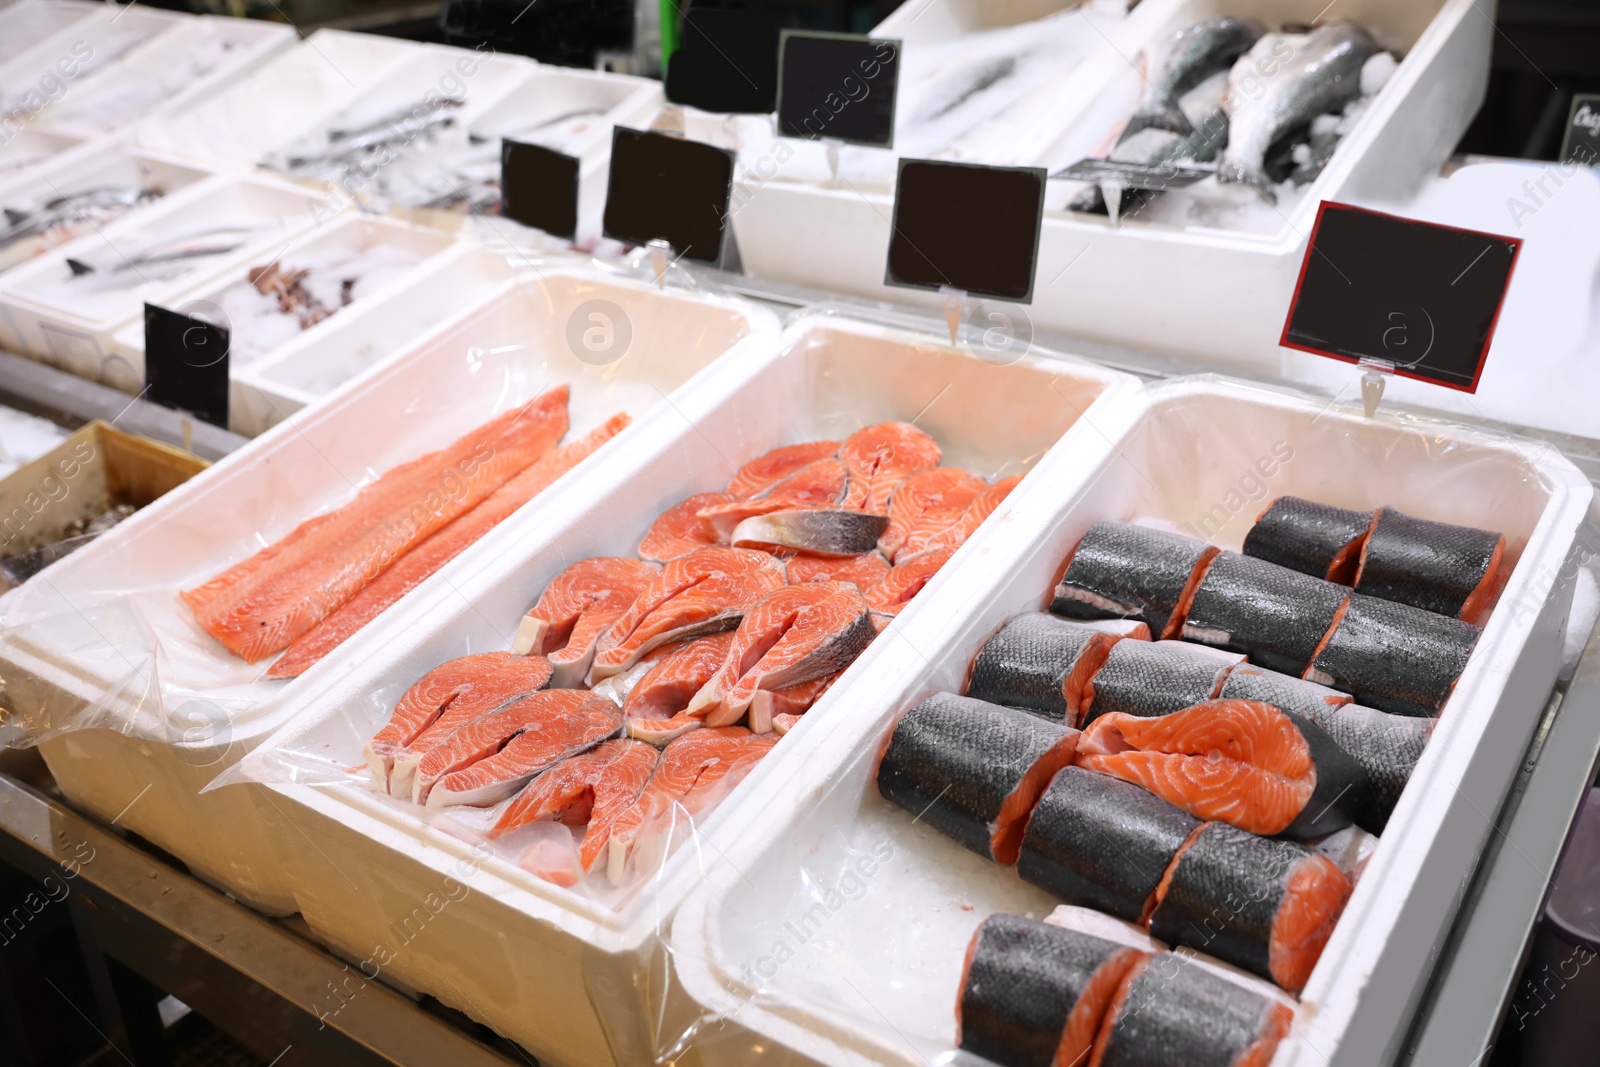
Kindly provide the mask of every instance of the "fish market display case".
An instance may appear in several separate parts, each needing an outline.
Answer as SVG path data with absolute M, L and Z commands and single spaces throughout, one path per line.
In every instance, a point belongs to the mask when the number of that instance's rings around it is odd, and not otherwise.
M 304 714 L 261 747 L 239 769 L 267 785 L 221 786 L 219 797 L 246 788 L 263 810 L 286 818 L 294 901 L 314 933 L 343 954 L 363 959 L 384 944 L 395 949 L 384 973 L 486 1023 L 551 1064 L 650 1063 L 660 1040 L 650 1009 L 665 982 L 659 937 L 680 900 L 741 840 L 766 834 L 777 812 L 766 802 L 774 784 L 794 772 L 803 746 L 783 739 L 659 866 L 616 888 L 593 876 L 570 889 L 547 882 L 472 840 L 459 815 L 424 823 L 414 807 L 374 793 L 350 768 L 400 695 L 421 675 L 454 656 L 509 647 L 519 621 L 548 581 L 577 559 L 631 554 L 654 516 L 690 494 L 720 489 L 739 465 L 778 445 L 820 438 L 841 438 L 866 424 L 912 419 L 944 447 L 944 462 L 988 477 L 1033 472 L 790 733 L 825 736 L 877 703 L 908 625 L 963 611 L 960 577 L 968 560 L 1011 551 L 1016 501 L 1074 470 L 1102 463 L 1138 405 L 1135 380 L 1076 360 L 1033 356 L 988 362 L 928 331 L 816 313 L 794 319 L 779 346 L 738 363 L 731 359 L 674 396 L 670 412 L 538 516 L 527 513 L 486 537 L 473 563 L 407 612 L 408 624 L 389 631 Z M 453 896 L 416 937 L 394 931 L 435 890 Z
M 481 250 L 441 232 L 350 212 L 283 247 L 268 250 L 257 260 L 172 297 L 174 305 L 196 308 L 201 317 L 218 312 L 230 330 L 230 429 L 254 437 L 368 368 L 401 351 L 462 303 L 472 301 L 507 272 L 464 261 L 486 258 Z M 144 325 L 141 317 L 117 331 L 101 380 L 135 394 L 144 382 Z M 298 384 L 277 385 L 284 377 L 274 369 L 286 361 L 305 363 L 298 355 L 310 349 L 314 376 Z
M 1224 218 L 1180 225 L 1131 219 L 1115 226 L 1108 218 L 1065 210 L 1082 182 L 1050 182 L 1040 244 L 1037 288 L 1027 313 L 1037 327 L 1206 362 L 1219 368 L 1274 374 L 1281 368 L 1281 313 L 1292 293 L 1315 212 L 1321 200 L 1400 203 L 1447 159 L 1484 97 L 1493 28 L 1493 4 L 1483 0 L 1408 0 L 1402 4 L 1355 0 L 1331 11 L 1315 0 L 1144 0 L 1101 40 L 1094 54 L 1057 86 L 1054 109 L 1032 109 L 1014 132 L 1005 162 L 1057 169 L 1109 149 L 1109 139 L 1136 104 L 1146 52 L 1175 30 L 1216 13 L 1251 16 L 1274 28 L 1330 16 L 1366 25 L 1381 46 L 1401 55 L 1399 66 L 1341 140 L 1328 164 L 1291 205 L 1252 204 L 1253 193 L 1241 185 L 1240 212 L 1254 220 L 1242 229 Z M 748 157 L 742 163 L 734 228 L 745 268 L 756 276 L 884 299 L 932 301 L 883 284 L 893 190 L 772 178 Z M 961 0 L 932 0 L 905 5 L 873 32 L 912 43 L 999 21 L 1025 21 L 1059 5 L 991 5 Z
M 763 806 L 785 815 L 761 833 L 728 845 L 726 859 L 686 901 L 672 926 L 671 957 L 679 983 L 666 1038 L 692 1034 L 701 1064 L 744 1063 L 757 1054 L 784 1064 L 934 1063 L 954 1045 L 963 958 L 972 933 L 990 913 L 1048 915 L 1060 900 L 965 850 L 880 798 L 872 782 L 876 755 L 898 716 L 934 692 L 961 692 L 976 651 L 1012 616 L 1046 607 L 1066 556 L 1092 522 L 1152 517 L 1236 549 L 1266 499 L 1287 493 L 1364 509 L 1390 503 L 1437 520 L 1499 528 L 1507 539 L 1508 584 L 1304 992 L 1290 1033 L 1273 1060 L 1274 1065 L 1389 1063 L 1418 1005 L 1417 1000 L 1554 684 L 1575 578 L 1567 559 L 1592 504 L 1593 486 L 1550 446 L 1396 414 L 1373 418 L 1296 393 L 1214 379 L 1178 379 L 1149 388 L 1145 409 L 1099 464 L 1077 465 L 1014 503 L 1009 551 L 981 551 L 951 583 L 949 602 L 962 610 L 918 617 L 879 668 L 885 679 L 872 704 L 803 739 L 793 772 L 763 797 Z
M 724 356 L 733 364 L 770 354 L 779 330 L 771 314 L 741 301 L 653 287 L 575 263 L 542 265 L 538 274 L 510 280 L 385 364 L 368 368 L 315 405 L 289 418 L 98 540 L 0 600 L 0 662 L 14 708 L 33 717 L 41 753 L 62 790 L 79 807 L 131 830 L 181 859 L 198 876 L 268 914 L 290 914 L 300 907 L 287 874 L 304 839 L 244 788 L 200 793 L 209 782 L 312 704 L 317 693 L 418 625 L 417 604 L 454 587 L 495 548 L 488 538 L 442 569 L 314 667 L 290 681 L 265 678 L 266 664 L 246 665 L 200 629 L 177 592 L 205 581 L 316 514 L 349 499 L 357 485 L 405 461 L 454 441 L 466 431 L 563 381 L 571 383 L 571 431 L 584 434 L 621 409 L 636 422 L 526 506 L 535 527 L 560 514 L 568 487 L 585 484 L 610 455 L 636 455 L 663 423 L 676 424 L 675 395 Z M 579 358 L 567 340 L 568 319 L 594 299 L 608 301 L 626 314 L 634 332 L 627 359 L 603 366 Z

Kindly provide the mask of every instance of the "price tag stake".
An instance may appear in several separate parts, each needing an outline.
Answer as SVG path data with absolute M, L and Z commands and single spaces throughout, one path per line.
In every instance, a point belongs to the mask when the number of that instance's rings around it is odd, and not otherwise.
M 219 308 L 212 305 L 187 305 L 177 311 L 146 303 L 145 308 L 145 396 L 153 402 L 191 414 L 226 430 L 229 425 L 229 357 L 230 331 Z M 197 317 L 196 312 L 206 314 L 206 318 Z

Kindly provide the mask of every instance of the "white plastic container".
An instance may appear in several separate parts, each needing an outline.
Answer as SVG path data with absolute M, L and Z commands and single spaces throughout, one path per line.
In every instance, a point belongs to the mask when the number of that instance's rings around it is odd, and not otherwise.
M 0 8 L 0 64 L 6 63 L 40 43 L 73 26 L 97 12 L 101 5 L 80 0 L 20 0 Z
M 303 189 L 274 180 L 221 175 L 192 185 L 143 210 L 58 248 L 12 270 L 0 280 L 0 345 L 93 380 L 102 380 L 113 348 L 113 335 L 126 324 L 143 316 L 144 302 L 177 308 L 176 297 L 186 288 L 238 266 L 271 259 L 286 244 L 321 221 Z M 164 269 L 139 265 L 142 254 L 189 235 L 219 252 L 175 262 Z M 95 268 L 91 274 L 75 278 L 69 259 Z M 219 227 L 248 227 L 246 232 L 201 236 Z
M 1405 53 L 1399 68 L 1275 232 L 1261 233 L 1128 222 L 1116 228 L 1107 219 L 1066 212 L 1061 206 L 1080 183 L 1051 183 L 1030 316 L 1036 327 L 1264 374 L 1277 374 L 1283 357 L 1277 343 L 1317 207 L 1321 201 L 1403 204 L 1446 159 L 1483 100 L 1493 34 L 1493 5 L 1486 0 L 1352 0 L 1329 14 L 1366 24 L 1384 45 Z M 884 286 L 893 192 L 766 179 L 747 160 L 733 222 L 744 266 L 751 274 L 879 298 L 930 302 L 933 297 Z M 1323 0 L 1144 0 L 1128 17 L 1123 35 L 1110 39 L 1062 95 L 1052 130 L 1043 130 L 1030 163 L 1055 169 L 1097 152 L 1108 131 L 1127 114 L 1138 85 L 1138 51 L 1171 30 L 1217 12 L 1253 15 L 1272 26 L 1315 19 L 1326 9 Z M 942 0 L 923 6 L 928 20 L 968 19 L 972 4 Z M 909 4 L 878 29 L 883 36 L 915 14 Z
M 682 908 L 672 930 L 672 956 L 685 998 L 670 1014 L 669 1035 L 696 1025 L 694 1045 L 703 1065 L 747 1063 L 759 1046 L 763 1062 L 786 1064 L 941 1063 L 955 1041 L 955 1006 L 965 948 L 977 924 L 998 910 L 1044 918 L 1059 901 L 956 845 L 878 797 L 870 779 L 878 747 L 898 715 L 935 691 L 960 691 L 975 653 L 1009 618 L 1046 606 L 1062 559 L 1091 523 L 1104 518 L 1156 517 L 1235 549 L 1267 499 L 1289 493 L 1363 509 L 1390 503 L 1429 518 L 1503 529 L 1515 570 L 1303 996 L 1291 1038 L 1279 1050 L 1274 1065 L 1367 1065 L 1391 1061 L 1459 900 L 1555 681 L 1574 575 L 1562 566 L 1591 505 L 1594 487 L 1551 447 L 1393 415 L 1372 419 L 1303 395 L 1209 379 L 1181 379 L 1150 389 L 1148 410 L 1102 461 L 1063 472 L 1062 480 L 1016 504 L 1009 552 L 991 551 L 960 573 L 959 613 L 918 618 L 889 667 L 899 675 L 879 703 L 860 707 L 827 736 L 806 738 L 798 773 L 763 799 L 782 818 L 740 842 Z
M 462 283 L 483 278 L 483 271 L 461 266 L 462 260 L 481 251 L 440 232 L 382 218 L 346 214 L 284 247 L 172 297 L 174 305 L 225 308 L 220 301 L 231 287 L 249 284 L 249 272 L 269 259 L 288 271 L 336 254 L 397 250 L 418 260 L 382 287 L 362 292 L 352 303 L 279 345 L 244 361 L 237 331 L 231 361 L 230 423 L 234 432 L 254 437 L 336 386 L 289 395 L 270 387 L 264 392 L 259 384 L 275 363 L 310 348 L 318 349 L 323 361 L 337 361 L 349 368 L 338 384 L 413 342 L 418 334 L 434 326 L 450 313 L 433 288 L 442 287 L 457 307 L 478 295 Z M 102 377 L 108 383 L 136 394 L 144 381 L 144 323 L 138 318 L 117 331 Z M 370 323 L 378 337 L 363 343 L 359 326 Z M 335 377 L 324 364 L 323 381 Z
M 84 155 L 99 149 L 102 143 L 62 131 L 29 126 L 25 126 L 0 142 L 0 191 L 8 191 L 18 184 L 29 181 L 44 167 Z
M 312 130 L 359 99 L 386 76 L 426 51 L 425 46 L 390 38 L 323 29 L 216 95 L 184 111 L 152 117 L 134 128 L 135 141 L 147 147 L 238 168 L 253 167 L 264 154 Z
M 87 133 L 109 132 L 155 116 L 182 112 L 211 97 L 260 64 L 299 41 L 294 27 L 259 20 L 216 16 L 194 17 L 132 50 L 114 67 L 82 86 L 73 86 L 59 101 L 45 108 L 36 120 Z
M 73 153 L 37 168 L 30 176 L 0 188 L 0 208 L 33 215 L 46 210 L 50 202 L 110 187 L 151 190 L 164 197 L 211 175 L 211 171 L 151 153 L 131 149 L 115 141 L 90 154 Z M 156 203 L 154 199 L 113 217 L 70 223 L 0 248 L 0 270 L 22 263 L 56 245 L 64 244 L 109 222 Z
M 782 443 L 843 435 L 878 420 L 913 418 L 942 444 L 946 463 L 991 476 L 1093 465 L 1121 433 L 1138 391 L 1132 379 L 1083 363 L 1033 357 L 993 366 L 924 333 L 810 314 L 792 322 L 777 353 L 734 363 L 673 396 L 672 409 L 627 455 L 620 453 L 541 516 L 526 514 L 498 529 L 474 560 L 480 565 L 413 611 L 414 625 L 392 634 L 246 765 L 248 775 L 280 781 L 304 767 L 347 768 L 401 693 L 427 670 L 464 653 L 507 647 L 520 618 L 548 580 L 577 558 L 631 553 L 655 516 L 687 495 L 721 488 L 739 465 Z M 363 960 L 381 943 L 395 944 L 403 921 L 430 892 L 458 884 L 468 892 L 429 920 L 424 935 L 399 949 L 384 974 L 478 1018 L 546 1062 L 565 1066 L 652 1063 L 656 1039 L 650 1009 L 662 983 L 658 934 L 683 896 L 764 811 L 764 782 L 793 763 L 787 739 L 696 828 L 696 834 L 644 885 L 619 898 L 560 888 L 426 825 L 410 810 L 353 781 L 324 788 L 297 783 L 247 787 L 266 811 L 289 819 L 295 901 L 312 930 L 337 950 Z M 844 675 L 793 732 L 822 731 L 855 713 L 885 676 L 876 667 L 902 642 L 897 635 L 915 618 L 960 610 L 947 582 L 982 545 L 1007 543 L 1008 512 L 1003 508 Z M 1025 497 L 1030 478 L 1012 495 Z
M 637 422 L 529 505 L 528 523 L 564 513 L 565 487 L 585 485 L 608 456 L 649 456 L 656 423 L 676 424 L 673 393 L 724 354 L 735 365 L 769 356 L 779 331 L 773 315 L 741 301 L 656 288 L 570 262 L 504 285 L 415 343 L 409 351 L 343 385 L 318 406 L 295 415 L 0 601 L 0 661 L 12 707 L 34 710 L 58 732 L 39 746 L 59 785 L 75 804 L 140 835 L 180 858 L 199 876 L 273 915 L 297 911 L 284 854 L 306 846 L 250 789 L 199 791 L 262 740 L 303 713 L 320 690 L 416 627 L 435 591 L 450 591 L 489 548 L 487 539 L 458 558 L 329 656 L 293 681 L 263 680 L 266 664 L 246 665 L 201 631 L 176 593 L 207 580 L 318 512 L 349 500 L 355 485 L 418 455 L 444 446 L 493 416 L 561 381 L 571 383 L 571 432 L 583 434 L 620 409 Z M 568 320 L 590 300 L 609 300 L 632 322 L 633 341 L 620 361 L 603 366 L 577 359 L 567 341 Z
M 143 49 L 192 21 L 194 16 L 139 6 L 105 5 L 88 17 L 60 29 L 0 65 L 0 110 L 14 126 L 38 121 L 57 104 L 74 97 L 98 91 L 100 85 L 112 83 L 128 68 L 128 60 Z

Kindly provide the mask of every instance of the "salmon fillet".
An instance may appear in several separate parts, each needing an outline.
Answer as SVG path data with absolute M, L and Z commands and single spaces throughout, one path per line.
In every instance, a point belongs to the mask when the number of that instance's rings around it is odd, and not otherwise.
M 775 690 L 762 689 L 757 691 L 752 699 L 748 713 L 749 728 L 755 733 L 760 734 L 775 730 L 781 737 L 821 698 L 838 678 L 840 674 L 833 674 Z M 783 721 L 780 729 L 779 720 Z
M 843 581 L 852 583 L 864 593 L 883 579 L 890 569 L 889 562 L 879 552 L 873 551 L 850 557 L 838 558 L 800 555 L 789 560 L 786 566 L 787 580 L 791 585 L 820 581 Z
M 747 464 L 737 472 L 727 487 L 727 493 L 738 499 L 750 499 L 760 495 L 805 467 L 820 460 L 831 458 L 838 454 L 840 442 L 824 440 L 786 446 L 771 450 Z
M 655 521 L 638 547 L 638 554 L 644 559 L 664 563 L 688 554 L 698 549 L 720 543 L 698 514 L 703 510 L 732 503 L 741 498 L 729 493 L 702 493 L 690 497 L 662 513 Z
M 519 624 L 512 650 L 522 654 L 540 652 L 550 659 L 554 672 L 552 686 L 571 689 L 581 684 L 603 635 L 656 577 L 660 570 L 650 563 L 624 558 L 598 557 L 575 562 L 553 579 Z
M 1504 579 L 1501 574 L 1506 541 L 1501 533 L 1416 518 L 1389 506 L 1377 509 L 1363 548 L 1353 585 L 1358 593 L 1477 623 L 1486 612 Z
M 878 549 L 892 560 L 915 531 L 920 536 L 916 547 L 907 549 L 910 555 L 925 548 L 928 537 L 954 523 L 986 486 L 982 479 L 957 468 L 938 467 L 911 475 L 891 495 L 888 511 L 888 526 L 878 544 Z
M 849 487 L 844 503 L 846 507 L 887 515 L 891 497 L 900 484 L 919 471 L 938 466 L 943 455 L 932 437 L 909 423 L 887 422 L 863 428 L 846 439 L 838 452 L 849 473 Z
M 893 567 L 880 582 L 865 593 L 873 611 L 886 615 L 897 615 L 926 585 L 952 556 L 954 548 L 926 552 Z
M 818 460 L 801 469 L 756 498 L 740 499 L 703 508 L 698 513 L 708 537 L 719 543 L 727 543 L 740 523 L 748 519 L 776 512 L 805 508 L 830 508 L 839 506 L 845 494 L 847 478 L 844 464 L 834 458 Z
M 623 737 L 604 742 L 587 752 L 572 756 L 539 775 L 513 799 L 489 833 L 489 838 L 497 838 L 523 825 L 542 820 L 555 820 L 570 826 L 589 824 L 601 793 L 610 794 L 618 784 L 630 778 L 638 780 L 634 795 L 641 789 L 655 763 L 656 752 L 643 744 Z M 624 765 L 614 769 L 612 765 L 619 761 Z
M 923 540 L 919 538 L 916 554 L 931 553 L 945 550 L 953 551 L 965 543 L 1000 505 L 1021 480 L 1023 476 L 1017 475 L 1002 480 L 980 491 L 956 520 Z M 908 544 L 906 554 L 910 555 Z
M 733 630 L 694 640 L 676 646 L 662 658 L 636 683 L 623 705 L 626 732 L 631 736 L 661 746 L 704 723 L 704 714 L 684 714 L 691 699 L 714 675 L 725 660 L 734 640 Z
M 238 657 L 254 663 L 282 650 L 366 586 L 402 555 L 469 510 L 556 445 L 567 430 L 567 389 L 561 386 L 473 431 L 447 448 L 392 469 L 335 512 L 313 519 L 288 535 L 283 546 L 239 567 L 246 571 L 185 595 L 202 627 Z
M 294 677 L 304 672 L 488 532 L 630 424 L 627 414 L 618 414 L 584 437 L 554 450 L 511 479 L 481 503 L 417 546 L 352 598 L 295 641 L 267 672 L 269 677 Z

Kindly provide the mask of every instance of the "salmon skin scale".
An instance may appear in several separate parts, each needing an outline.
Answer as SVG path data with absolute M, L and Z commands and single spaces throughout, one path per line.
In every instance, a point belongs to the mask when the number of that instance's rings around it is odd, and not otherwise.
M 1077 1064 L 1087 1054 L 1109 997 L 1126 973 L 1144 954 L 1112 942 L 1020 916 L 997 914 L 986 919 L 972 938 L 957 1007 L 959 1027 L 958 1047 L 1006 1067 L 1053 1067 L 1057 1064 Z
M 912 709 L 894 726 L 875 776 L 880 795 L 970 850 L 1004 865 L 1016 863 L 1025 819 L 1053 775 L 1072 761 L 1078 733 L 1030 713 L 951 694 L 936 694 Z
M 1306 679 L 1350 693 L 1358 703 L 1395 714 L 1428 717 L 1438 714 L 1453 691 L 1482 630 L 1471 624 L 1415 607 L 1353 593 L 1344 614 L 1305 673 Z
M 1334 622 L 1349 593 L 1344 587 L 1239 553 L 1223 552 L 1213 559 L 1197 587 L 1182 629 L 1183 638 L 1244 654 L 1255 664 L 1298 675 L 1304 671 Z
M 1142 922 L 1163 875 L 1187 839 L 1202 825 L 1199 820 L 1143 788 L 1106 775 L 1074 767 L 1059 772 L 1035 807 L 1026 829 L 1017 869 L 1023 880 L 1058 896 L 1067 903 L 1092 908 L 1134 923 Z
M 1030 613 L 1013 618 L 981 649 L 973 664 L 967 695 L 987 702 L 1024 709 L 1076 726 L 1082 717 L 1082 685 L 1098 670 L 1120 637 L 1086 625 L 1077 624 L 1045 613 Z
M 1136 618 L 1147 623 L 1153 636 L 1160 638 L 1176 636 L 1196 573 L 1216 554 L 1217 549 L 1191 537 L 1123 522 L 1101 521 L 1093 525 L 1072 551 L 1049 608 L 1053 613 L 1075 619 Z
M 1435 613 L 1476 622 L 1492 596 L 1506 544 L 1500 533 L 1414 518 L 1391 507 L 1379 508 L 1363 550 L 1354 588 L 1362 594 L 1413 606 Z
M 1346 585 L 1352 585 L 1362 550 L 1374 513 L 1339 508 L 1296 497 L 1279 497 L 1262 514 L 1247 534 L 1243 544 L 1243 554 L 1309 575 Z
M 1094 1065 L 1103 1067 L 1265 1067 L 1289 1028 L 1291 1017 L 1287 1007 L 1206 970 L 1192 960 L 1172 953 L 1162 953 L 1135 967 L 1125 980 L 1112 1015 L 1107 1018 L 1095 1047 Z
M 1219 699 L 1229 699 L 1261 701 L 1302 716 L 1325 728 L 1324 718 L 1337 708 L 1353 702 L 1351 695 L 1297 677 L 1249 665 L 1241 665 L 1230 672 L 1218 694 Z
M 1102 714 L 1117 713 L 1154 717 L 1213 699 L 1231 671 L 1244 660 L 1242 656 L 1203 646 L 1172 641 L 1146 642 L 1120 641 L 1109 652 L 1104 665 L 1090 678 L 1084 701 L 1083 725 L 1088 725 Z
M 1332 740 L 1361 766 L 1367 777 L 1368 788 L 1355 813 L 1355 824 L 1373 834 L 1382 833 L 1425 748 L 1435 724 L 1433 719 L 1394 715 L 1350 703 L 1332 710 L 1320 725 Z

